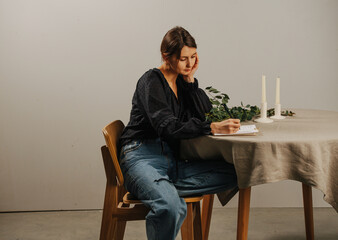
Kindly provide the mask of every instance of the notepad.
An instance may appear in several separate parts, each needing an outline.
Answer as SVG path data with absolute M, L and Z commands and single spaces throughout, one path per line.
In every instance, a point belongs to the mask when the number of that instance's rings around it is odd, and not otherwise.
M 220 136 L 237 135 L 257 135 L 255 134 L 259 132 L 259 131 L 256 127 L 256 125 L 242 125 L 238 131 L 236 133 L 230 134 L 215 133 L 214 136 Z

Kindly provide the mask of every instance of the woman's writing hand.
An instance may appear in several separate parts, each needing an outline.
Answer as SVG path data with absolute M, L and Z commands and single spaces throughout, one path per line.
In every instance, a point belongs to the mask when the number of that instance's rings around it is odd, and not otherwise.
M 240 120 L 238 119 L 229 119 L 219 122 L 212 122 L 210 126 L 212 134 L 214 135 L 215 133 L 228 134 L 236 133 L 239 130 L 240 126 Z
M 183 79 L 187 82 L 192 83 L 190 82 L 194 82 L 194 75 L 198 68 L 199 62 L 199 58 L 197 52 L 196 55 L 196 60 L 189 74 L 187 75 L 183 75 Z

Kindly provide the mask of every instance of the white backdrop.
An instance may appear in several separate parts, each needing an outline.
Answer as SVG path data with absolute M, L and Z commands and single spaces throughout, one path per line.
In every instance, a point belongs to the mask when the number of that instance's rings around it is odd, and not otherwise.
M 257 106 L 260 102 L 260 80 L 263 73 L 267 76 L 267 96 L 269 107 L 273 107 L 274 100 L 275 78 L 281 76 L 281 102 L 284 108 L 303 108 L 324 109 L 338 111 L 338 1 L 332 0 L 257 0 L 198 1 L 160 0 L 137 1 L 123 0 L 116 1 L 64 0 L 0 0 L 0 211 L 72 209 L 102 209 L 105 184 L 104 170 L 99 147 L 105 143 L 100 129 L 113 120 L 120 119 L 127 123 L 131 106 L 131 99 L 136 82 L 146 70 L 161 65 L 159 48 L 163 35 L 171 28 L 177 25 L 185 27 L 196 39 L 201 64 L 196 75 L 202 88 L 211 85 L 230 95 L 230 105 L 238 105 L 242 101 Z M 277 206 L 300 207 L 302 202 L 301 183 L 289 181 L 253 187 L 251 207 L 266 207 Z M 314 206 L 328 206 L 322 199 L 323 193 L 314 190 Z M 236 198 L 227 206 L 236 207 Z

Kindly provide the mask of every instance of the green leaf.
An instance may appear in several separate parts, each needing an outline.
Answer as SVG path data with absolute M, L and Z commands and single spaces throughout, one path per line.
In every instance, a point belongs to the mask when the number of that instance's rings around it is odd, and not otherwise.
M 225 98 L 230 99 L 228 95 L 223 93 L 220 95 L 223 95 Z
M 223 97 L 222 102 L 223 104 L 227 104 L 228 103 L 228 99 L 224 98 Z
M 214 122 L 218 122 L 230 118 L 229 114 L 225 110 L 222 104 L 227 104 L 230 99 L 228 95 L 219 91 L 211 86 L 204 89 L 206 89 L 210 93 L 214 93 L 219 95 L 209 98 L 212 105 L 210 112 L 205 114 L 206 120 Z M 235 106 L 229 109 L 234 118 L 238 118 L 242 121 L 249 121 L 257 117 L 260 113 L 260 108 L 257 106 L 252 106 L 248 103 L 245 107 L 242 101 L 240 106 Z M 295 113 L 291 111 L 287 110 L 286 111 L 282 111 L 282 115 L 289 116 L 293 116 Z M 268 110 L 268 116 L 274 115 L 274 108 Z

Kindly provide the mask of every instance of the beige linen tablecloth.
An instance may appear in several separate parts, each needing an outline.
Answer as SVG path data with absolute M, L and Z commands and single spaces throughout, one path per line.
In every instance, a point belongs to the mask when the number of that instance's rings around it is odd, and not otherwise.
M 184 159 L 210 159 L 223 158 L 228 162 L 234 164 L 238 177 L 238 184 L 239 188 L 245 188 L 255 185 L 274 182 L 288 179 L 302 182 L 321 190 L 324 194 L 324 200 L 331 204 L 338 213 L 338 179 L 337 175 L 338 171 L 338 112 L 329 111 L 313 110 L 295 109 L 296 115 L 287 118 L 283 120 L 276 120 L 272 123 L 266 124 L 248 122 L 243 124 L 256 124 L 260 132 L 255 136 L 205 136 L 181 141 L 181 157 Z

